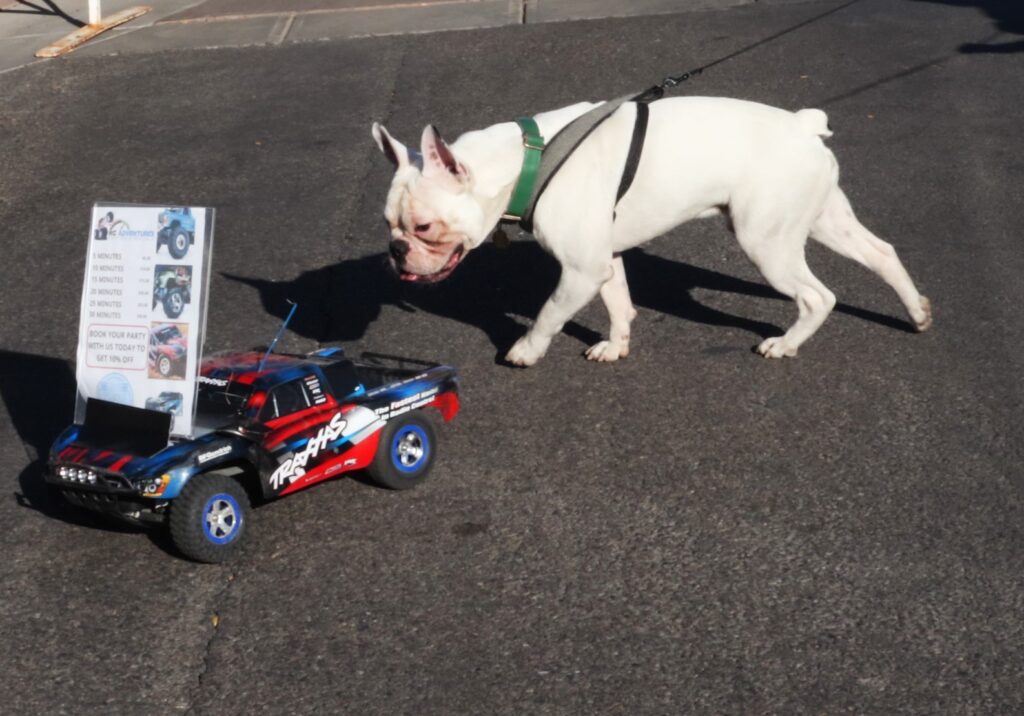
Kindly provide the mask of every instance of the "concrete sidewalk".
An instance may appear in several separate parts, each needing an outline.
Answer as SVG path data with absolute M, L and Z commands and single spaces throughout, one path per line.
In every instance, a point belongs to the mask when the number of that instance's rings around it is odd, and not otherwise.
M 418 33 L 536 23 L 709 10 L 752 4 L 758 0 L 172 0 L 148 3 L 154 8 L 143 16 L 90 40 L 66 57 L 146 53 L 168 50 L 273 45 L 379 35 Z M 61 38 L 87 22 L 87 0 L 0 0 L 0 74 L 41 61 L 33 56 L 35 51 Z M 145 2 L 133 0 L 104 0 L 102 7 L 104 17 Z

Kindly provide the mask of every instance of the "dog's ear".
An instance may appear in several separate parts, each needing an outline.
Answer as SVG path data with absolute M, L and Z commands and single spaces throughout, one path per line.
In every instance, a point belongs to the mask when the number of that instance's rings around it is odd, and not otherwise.
M 406 146 L 392 137 L 383 125 L 374 122 L 372 126 L 372 135 L 381 151 L 396 168 L 401 168 L 410 164 L 410 153 Z
M 433 125 L 428 125 L 423 132 L 421 140 L 421 150 L 424 165 L 423 174 L 429 178 L 441 181 L 453 181 L 461 189 L 468 181 L 469 175 L 465 166 L 457 160 L 437 130 Z

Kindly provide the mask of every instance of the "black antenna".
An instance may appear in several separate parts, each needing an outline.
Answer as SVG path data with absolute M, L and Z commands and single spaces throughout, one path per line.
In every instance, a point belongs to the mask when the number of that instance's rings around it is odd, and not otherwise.
M 258 372 L 263 370 L 264 365 L 266 361 L 272 353 L 276 345 L 284 333 L 288 325 L 298 306 L 298 304 L 290 300 L 286 299 L 291 308 L 288 314 L 268 348 L 257 368 Z

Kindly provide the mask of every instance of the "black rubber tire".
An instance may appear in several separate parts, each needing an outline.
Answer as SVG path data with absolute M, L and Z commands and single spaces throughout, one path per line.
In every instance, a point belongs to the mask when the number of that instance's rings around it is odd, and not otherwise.
M 238 481 L 226 475 L 211 473 L 192 477 L 179 496 L 171 502 L 169 519 L 170 535 L 175 548 L 188 558 L 204 563 L 221 563 L 232 557 L 238 550 L 246 529 L 250 511 L 250 504 L 246 491 Z M 214 511 L 230 511 L 233 520 L 228 531 L 221 535 L 219 526 L 209 527 L 208 515 Z
M 178 318 L 184 310 L 186 304 L 184 291 L 180 288 L 170 289 L 164 298 L 163 302 L 166 316 L 170 319 Z
M 168 249 L 172 257 L 179 260 L 185 257 L 191 242 L 191 238 L 188 232 L 179 227 L 174 229 L 170 234 L 168 242 Z
M 157 357 L 157 370 L 160 375 L 166 377 L 172 373 L 173 367 L 173 362 L 166 356 L 162 355 Z
M 434 426 L 434 421 L 428 413 L 420 412 L 404 415 L 389 421 L 382 432 L 376 455 L 367 469 L 368 476 L 379 486 L 394 490 L 412 489 L 426 479 L 432 467 L 438 448 L 437 432 Z M 423 453 L 413 461 L 411 457 L 418 449 Z M 402 445 L 406 448 L 403 454 Z

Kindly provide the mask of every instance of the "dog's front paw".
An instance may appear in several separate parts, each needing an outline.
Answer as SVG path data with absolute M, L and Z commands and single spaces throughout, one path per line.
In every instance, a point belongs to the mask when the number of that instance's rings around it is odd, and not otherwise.
M 544 355 L 544 351 L 536 349 L 530 341 L 528 335 L 519 339 L 508 352 L 506 356 L 506 361 L 514 365 L 521 367 L 528 367 L 533 365 Z
M 589 348 L 586 352 L 586 358 L 591 361 L 600 362 L 613 362 L 625 357 L 629 354 L 628 344 L 623 345 L 609 340 L 603 340 Z
M 757 352 L 764 357 L 769 358 L 793 357 L 797 355 L 797 348 L 788 346 L 785 340 L 785 336 L 774 336 L 766 339 L 758 346 Z

